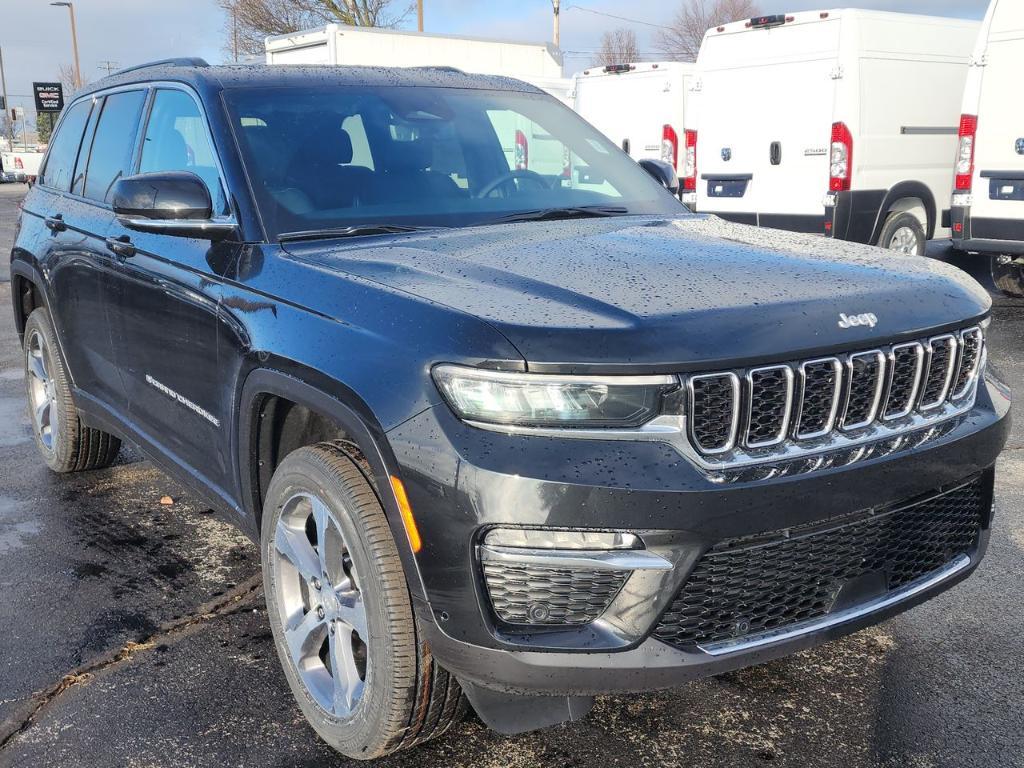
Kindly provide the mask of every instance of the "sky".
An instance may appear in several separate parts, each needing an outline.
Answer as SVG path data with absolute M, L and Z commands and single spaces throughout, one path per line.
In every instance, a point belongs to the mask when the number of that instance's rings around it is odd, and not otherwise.
M 213 63 L 224 61 L 225 17 L 215 0 L 76 0 L 75 8 L 82 76 L 93 81 L 105 74 L 105 61 L 123 67 L 157 59 L 178 56 L 200 56 Z M 72 62 L 68 8 L 50 6 L 49 0 L 0 0 L 0 41 L 10 102 L 32 112 L 31 82 L 57 80 L 59 65 Z M 656 53 L 652 40 L 658 24 L 669 21 L 682 0 L 562 0 L 562 44 L 567 74 L 590 66 L 603 31 L 623 25 L 637 32 L 641 54 L 646 58 Z M 425 0 L 425 31 L 530 41 L 551 40 L 551 0 Z M 981 19 L 989 0 L 851 0 L 856 7 Z M 804 0 L 761 0 L 762 11 L 769 13 L 828 7 L 823 3 Z M 410 16 L 405 25 L 415 27 L 415 14 Z M 628 17 L 629 22 L 600 14 Z

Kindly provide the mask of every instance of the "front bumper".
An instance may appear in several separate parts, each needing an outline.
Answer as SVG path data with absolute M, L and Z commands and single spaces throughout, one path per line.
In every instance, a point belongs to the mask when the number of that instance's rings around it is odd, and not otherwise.
M 876 509 L 926 495 L 984 473 L 987 478 L 1009 432 L 1009 401 L 1004 388 L 990 376 L 979 391 L 976 407 L 937 440 L 896 455 L 806 475 L 726 485 L 715 484 L 667 444 L 623 443 L 495 434 L 463 425 L 443 405 L 433 408 L 389 433 L 424 544 L 416 560 L 427 599 L 415 601 L 426 639 L 439 662 L 471 686 L 508 693 L 553 696 L 588 696 L 600 693 L 662 688 L 775 658 L 848 633 L 916 605 L 965 578 L 980 562 L 988 542 L 987 520 L 966 561 L 912 585 L 912 590 L 841 616 L 757 643 L 713 651 L 671 646 L 651 636 L 661 617 L 706 551 L 721 541 L 789 528 L 812 525 L 860 510 Z M 601 620 L 585 625 L 526 632 L 501 624 L 492 611 L 476 555 L 483 533 L 493 526 L 605 529 L 638 533 L 651 552 L 671 561 L 673 568 L 629 580 Z

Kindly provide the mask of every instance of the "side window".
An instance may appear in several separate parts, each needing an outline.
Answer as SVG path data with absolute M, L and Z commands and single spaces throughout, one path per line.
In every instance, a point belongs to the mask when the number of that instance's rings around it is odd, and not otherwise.
M 115 182 L 130 171 L 135 138 L 142 106 L 145 98 L 145 92 L 140 90 L 113 93 L 107 96 L 98 123 L 90 152 L 84 188 L 84 197 L 106 202 Z
M 210 192 L 214 213 L 227 214 L 227 203 L 205 121 L 196 103 L 188 93 L 178 90 L 163 89 L 156 92 L 144 138 L 139 173 L 163 171 L 186 171 L 196 174 L 205 182 Z
M 67 192 L 71 185 L 71 181 L 83 134 L 92 106 L 92 100 L 88 98 L 73 104 L 68 110 L 50 147 L 48 157 L 39 184 Z

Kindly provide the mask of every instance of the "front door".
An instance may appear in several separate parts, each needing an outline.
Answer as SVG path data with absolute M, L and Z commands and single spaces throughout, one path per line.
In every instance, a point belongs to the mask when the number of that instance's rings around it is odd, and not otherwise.
M 114 324 L 114 352 L 122 373 L 133 427 L 150 443 L 181 468 L 223 497 L 232 486 L 230 426 L 218 364 L 220 277 L 229 245 L 212 246 L 209 241 L 134 231 L 115 221 L 110 236 L 122 240 L 133 252 L 118 262 L 111 287 L 111 302 L 117 309 Z M 154 90 L 138 160 L 138 172 L 185 171 L 199 175 L 210 189 L 215 215 L 226 215 L 228 210 L 209 133 L 196 99 L 186 90 L 168 87 Z

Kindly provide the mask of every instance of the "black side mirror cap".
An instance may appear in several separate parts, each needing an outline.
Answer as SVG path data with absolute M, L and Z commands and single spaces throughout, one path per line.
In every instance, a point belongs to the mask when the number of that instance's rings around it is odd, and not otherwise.
M 169 171 L 140 174 L 119 179 L 113 187 L 111 200 L 114 213 L 125 227 L 139 231 L 198 238 L 217 239 L 233 232 L 236 226 L 230 222 L 213 220 L 211 196 L 205 182 L 195 174 L 183 171 Z
M 675 170 L 672 165 L 661 160 L 649 159 L 642 159 L 637 162 L 648 174 L 674 195 L 678 195 L 680 185 L 678 177 Z

